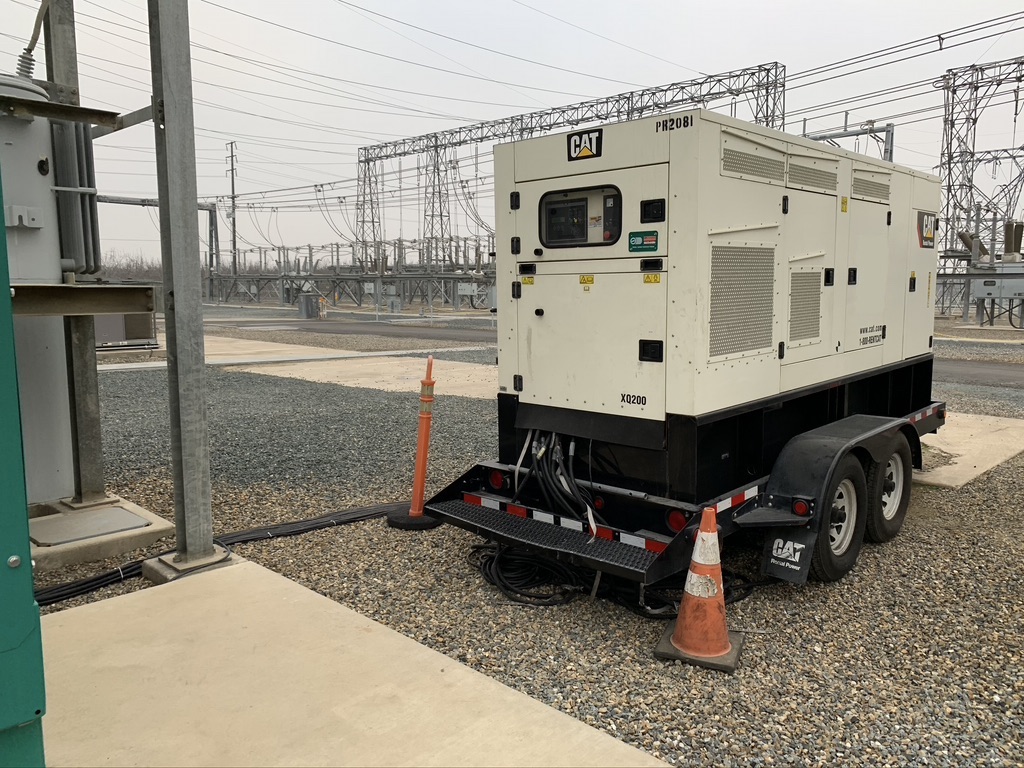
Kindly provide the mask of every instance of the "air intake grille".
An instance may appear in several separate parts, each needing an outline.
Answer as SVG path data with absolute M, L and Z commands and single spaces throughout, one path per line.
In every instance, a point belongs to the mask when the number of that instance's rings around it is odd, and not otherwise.
M 855 177 L 852 183 L 852 188 L 851 192 L 854 197 L 864 197 L 884 200 L 888 201 L 890 194 L 890 185 Z
M 785 164 L 783 160 L 767 157 L 762 155 L 725 148 L 723 152 L 723 171 L 744 175 L 756 176 L 781 182 L 784 181 Z
M 817 188 L 833 191 L 837 190 L 838 178 L 837 173 L 821 169 L 795 164 L 791 162 L 789 166 L 789 183 L 793 185 Z
M 710 318 L 710 338 L 709 353 L 711 357 L 761 350 L 772 347 L 774 308 L 774 278 L 775 256 L 773 248 L 751 247 L 713 246 L 712 250 L 711 269 Z
M 790 279 L 790 321 L 789 339 L 791 343 L 815 339 L 820 336 L 821 296 L 821 278 L 820 271 L 792 272 Z

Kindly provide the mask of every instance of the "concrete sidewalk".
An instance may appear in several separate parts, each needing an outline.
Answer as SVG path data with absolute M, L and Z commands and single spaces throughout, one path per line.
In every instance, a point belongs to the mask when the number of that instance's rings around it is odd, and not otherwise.
M 42 618 L 48 706 L 43 723 L 48 766 L 248 765 L 427 766 L 658 766 L 662 762 L 256 564 L 244 561 L 160 586 L 48 615 Z
M 208 365 L 249 365 L 344 360 L 404 355 L 426 354 L 439 351 L 473 351 L 493 348 L 493 345 L 469 345 L 454 347 L 432 347 L 426 339 L 422 349 L 404 349 L 375 352 L 362 352 L 271 342 L 208 335 L 204 337 L 205 360 Z M 120 363 L 115 362 L 101 363 L 98 367 L 98 371 L 141 370 L 166 367 L 166 358 L 146 362 Z M 161 347 L 164 341 L 162 335 L 160 339 Z

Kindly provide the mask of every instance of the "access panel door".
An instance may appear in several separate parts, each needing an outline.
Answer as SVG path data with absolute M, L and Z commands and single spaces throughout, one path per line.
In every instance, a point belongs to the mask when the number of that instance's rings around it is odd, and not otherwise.
M 520 397 L 523 402 L 597 413 L 661 420 L 665 414 L 665 361 L 667 272 L 640 272 L 639 261 L 629 264 L 630 271 L 601 271 L 608 263 L 583 262 L 559 265 L 558 274 L 539 269 L 536 275 L 520 276 L 522 285 L 518 308 Z
M 881 348 L 885 339 L 885 306 L 889 267 L 888 262 L 889 247 L 887 217 L 888 207 L 877 203 L 851 199 L 849 203 L 850 228 L 848 265 L 845 274 L 835 276 L 837 284 L 845 282 L 846 308 L 846 330 L 843 348 L 846 352 L 878 348 L 878 362 L 881 363 Z
M 606 171 L 517 184 L 515 192 L 516 236 L 510 248 L 517 261 L 553 262 L 632 257 L 636 255 L 664 256 L 667 252 L 669 206 L 668 191 L 668 164 L 661 164 L 616 171 Z

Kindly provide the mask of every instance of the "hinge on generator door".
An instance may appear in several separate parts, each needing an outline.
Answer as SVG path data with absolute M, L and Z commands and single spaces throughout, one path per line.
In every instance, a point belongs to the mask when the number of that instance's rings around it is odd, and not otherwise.
M 514 255 L 519 255 L 521 251 L 521 241 L 519 237 L 511 237 L 511 253 Z
M 513 281 L 512 286 L 512 298 L 517 299 L 521 298 L 521 289 L 522 285 L 520 281 Z
M 523 379 L 522 375 L 517 374 L 513 376 L 513 390 L 519 392 L 523 391 Z
M 510 193 L 510 210 L 518 210 L 520 207 L 520 194 L 517 190 Z

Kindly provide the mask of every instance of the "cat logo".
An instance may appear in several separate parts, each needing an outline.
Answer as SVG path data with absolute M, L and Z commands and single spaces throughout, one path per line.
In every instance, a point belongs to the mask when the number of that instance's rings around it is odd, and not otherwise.
M 592 130 L 568 134 L 567 139 L 568 160 L 571 161 L 601 157 L 603 129 L 594 129 Z
M 796 563 L 800 562 L 802 552 L 805 548 L 804 544 L 798 543 L 778 538 L 774 541 L 772 552 L 774 556 Z
M 936 214 L 922 211 L 918 211 L 918 221 L 917 226 L 919 242 L 919 248 L 925 248 L 934 249 L 935 245 L 935 230 L 937 222 L 937 218 Z

